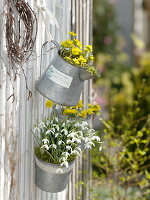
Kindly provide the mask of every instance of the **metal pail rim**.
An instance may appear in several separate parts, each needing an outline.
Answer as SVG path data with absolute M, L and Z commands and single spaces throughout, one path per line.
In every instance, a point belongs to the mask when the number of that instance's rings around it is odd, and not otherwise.
M 69 164 L 68 168 L 64 167 L 66 166 L 61 166 L 58 164 L 49 163 L 42 160 L 35 155 L 35 160 L 38 167 L 45 171 L 49 173 L 62 174 L 66 173 L 72 170 L 72 169 L 74 165 L 75 160 L 71 161 Z

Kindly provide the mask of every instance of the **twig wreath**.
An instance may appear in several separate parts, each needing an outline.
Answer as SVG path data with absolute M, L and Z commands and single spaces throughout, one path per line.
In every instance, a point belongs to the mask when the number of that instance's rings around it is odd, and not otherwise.
M 31 55 L 32 54 L 36 39 L 37 33 L 37 18 L 35 13 L 31 8 L 28 3 L 25 2 L 25 0 L 5 0 L 6 14 L 6 45 L 9 61 L 11 64 L 11 72 L 12 70 L 14 76 L 13 80 L 15 81 L 18 73 L 18 69 L 21 69 L 25 78 L 26 83 L 26 87 L 29 92 L 29 94 L 28 98 L 32 96 L 32 92 L 29 89 L 27 85 L 27 81 L 26 77 L 22 64 L 27 61 Z M 10 68 L 7 72 L 7 73 L 10 77 Z M 8 99 L 13 96 L 13 102 L 14 100 L 14 94 L 12 94 Z

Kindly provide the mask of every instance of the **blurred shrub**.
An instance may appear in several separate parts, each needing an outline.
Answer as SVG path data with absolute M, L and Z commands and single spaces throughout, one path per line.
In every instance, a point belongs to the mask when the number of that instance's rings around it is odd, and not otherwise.
M 113 65 L 114 62 L 110 62 L 113 66 L 106 71 L 104 71 L 103 81 L 102 79 L 97 82 L 98 87 L 105 87 L 104 98 L 111 99 L 107 103 L 107 109 L 110 115 L 109 120 L 105 120 L 101 119 L 101 121 L 104 126 L 103 133 L 104 131 L 104 150 L 100 153 L 97 151 L 92 151 L 93 157 L 93 177 L 103 185 L 107 183 L 108 190 L 111 197 L 105 198 L 108 199 L 121 200 L 136 199 L 141 200 L 150 199 L 150 188 L 150 123 L 150 116 L 149 118 L 150 109 L 150 53 L 145 53 L 139 58 L 137 67 L 128 67 L 124 64 L 117 61 L 118 65 Z M 131 198 L 128 192 L 130 190 L 135 191 L 134 196 Z M 99 196 L 99 200 L 101 196 Z
M 93 12 L 93 26 L 94 42 L 93 40 L 94 46 L 94 50 L 95 54 L 99 52 L 111 53 L 115 51 L 114 50 L 116 46 L 117 37 L 116 33 L 118 28 L 117 25 L 115 14 L 114 5 L 115 1 L 111 0 L 94 0 L 93 7 L 94 5 Z

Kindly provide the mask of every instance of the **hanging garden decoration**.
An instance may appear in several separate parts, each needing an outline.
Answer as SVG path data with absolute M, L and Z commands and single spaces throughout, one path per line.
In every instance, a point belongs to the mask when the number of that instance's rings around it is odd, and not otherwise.
M 22 68 L 22 64 L 27 61 L 31 55 L 32 54 L 36 39 L 37 33 L 37 20 L 35 12 L 32 10 L 28 3 L 27 3 L 23 0 L 4 0 L 6 1 L 5 5 L 6 11 L 5 17 L 6 15 L 6 45 L 9 61 L 11 64 L 11 68 L 8 69 L 7 72 L 9 75 L 13 72 L 14 78 L 13 80 L 15 80 L 18 73 L 18 68 L 22 70 L 25 77 L 24 69 Z M 29 95 L 31 95 L 31 92 L 29 91 Z M 28 87 L 26 88 L 29 90 Z M 26 76 L 25 79 L 26 81 Z M 27 87 L 27 82 L 26 85 Z
M 61 42 L 61 45 L 60 45 L 53 41 L 52 42 L 56 44 L 58 49 L 57 53 L 42 76 L 39 79 L 36 84 L 36 87 L 39 92 L 44 96 L 53 101 L 62 105 L 66 105 L 73 106 L 77 104 L 79 100 L 83 87 L 84 80 L 88 80 L 99 76 L 99 75 L 96 69 L 93 65 L 94 55 L 93 57 L 92 52 L 93 50 L 91 45 L 87 45 L 83 49 L 82 43 L 77 39 L 76 38 L 76 33 L 72 32 L 69 32 L 70 37 L 68 40 Z
M 69 107 L 57 105 L 54 105 L 51 115 L 43 120 L 41 123 L 36 124 L 33 130 L 34 135 L 36 140 L 35 153 L 35 182 L 38 187 L 43 190 L 47 192 L 55 193 L 63 191 L 65 189 L 68 182 L 69 176 L 73 168 L 76 157 L 81 155 L 82 151 L 85 149 L 91 149 L 96 143 L 100 144 L 99 132 L 94 130 L 93 128 L 88 125 L 87 120 L 94 113 L 98 112 L 100 109 L 99 105 L 91 105 L 90 103 L 87 109 L 83 109 L 83 105 L 80 100 L 77 105 L 73 107 Z M 49 100 L 45 103 L 48 108 L 52 107 L 53 103 Z M 101 150 L 101 144 L 99 149 Z

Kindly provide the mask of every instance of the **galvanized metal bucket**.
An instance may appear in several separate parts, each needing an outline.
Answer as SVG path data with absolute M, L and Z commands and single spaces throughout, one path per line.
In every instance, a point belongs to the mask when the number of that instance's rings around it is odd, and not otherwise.
M 35 158 L 35 183 L 37 187 L 46 192 L 55 193 L 63 191 L 66 187 L 68 183 L 69 175 L 71 174 L 73 166 L 74 166 L 74 161 L 70 163 L 68 168 L 64 167 L 60 167 L 60 165 L 47 163 L 43 161 L 36 157 Z
M 36 83 L 36 87 L 39 92 L 44 96 L 49 99 L 50 99 L 55 102 L 62 105 L 72 106 L 77 105 L 78 102 L 83 88 L 83 85 L 84 81 L 93 78 L 85 69 L 72 65 L 68 63 L 62 58 L 60 57 L 59 52 L 59 48 L 58 46 L 58 51 L 49 65 L 46 70 Z

